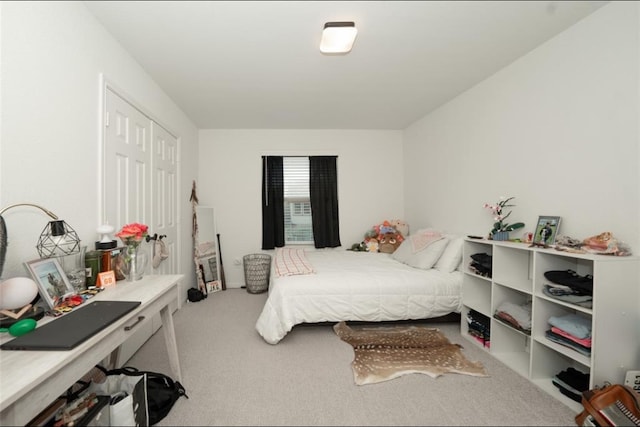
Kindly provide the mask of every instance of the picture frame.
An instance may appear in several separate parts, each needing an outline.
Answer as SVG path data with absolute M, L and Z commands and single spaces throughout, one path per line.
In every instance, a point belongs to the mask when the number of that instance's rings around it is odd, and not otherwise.
M 533 237 L 533 243 L 537 245 L 548 246 L 555 244 L 556 237 L 560 226 L 561 217 L 557 216 L 544 216 L 539 216 L 536 224 L 536 228 Z
M 26 266 L 38 286 L 41 297 L 46 303 L 52 311 L 63 299 L 76 293 L 74 289 L 57 259 L 53 258 L 46 258 L 27 262 Z
M 101 288 L 105 288 L 116 285 L 116 275 L 113 270 L 109 270 L 104 272 L 98 273 L 98 279 L 97 277 L 96 287 Z
M 207 292 L 208 293 L 212 293 L 217 292 L 222 290 L 221 283 L 219 280 L 213 280 L 215 281 L 206 282 Z

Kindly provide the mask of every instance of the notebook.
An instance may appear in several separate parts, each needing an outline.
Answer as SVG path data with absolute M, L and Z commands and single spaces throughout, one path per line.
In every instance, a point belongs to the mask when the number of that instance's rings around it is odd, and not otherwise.
M 142 302 L 136 301 L 100 301 L 91 302 L 39 327 L 32 331 L 0 345 L 1 350 L 33 350 L 48 351 L 68 350 L 72 349 L 139 306 Z

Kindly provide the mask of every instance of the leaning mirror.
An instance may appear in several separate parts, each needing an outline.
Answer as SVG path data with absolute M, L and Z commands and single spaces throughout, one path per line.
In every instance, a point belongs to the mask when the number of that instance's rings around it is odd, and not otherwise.
M 195 212 L 197 223 L 197 231 L 194 245 L 195 261 L 201 273 L 206 286 L 207 292 L 213 292 L 221 290 L 219 260 L 214 211 L 213 207 L 201 206 L 196 206 Z

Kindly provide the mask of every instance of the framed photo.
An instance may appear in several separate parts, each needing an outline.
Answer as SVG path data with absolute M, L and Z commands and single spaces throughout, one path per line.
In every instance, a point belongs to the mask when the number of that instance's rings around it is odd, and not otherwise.
M 75 291 L 68 279 L 57 259 L 53 258 L 48 258 L 31 261 L 26 263 L 27 267 L 38 286 L 40 294 L 42 298 L 52 310 L 60 302 L 66 297 L 75 294 Z
M 559 228 L 561 218 L 557 216 L 539 216 L 533 238 L 533 243 L 545 246 L 554 245 Z
M 206 282 L 207 292 L 208 293 L 212 293 L 217 292 L 222 290 L 221 283 L 219 280 L 213 280 L 215 281 Z

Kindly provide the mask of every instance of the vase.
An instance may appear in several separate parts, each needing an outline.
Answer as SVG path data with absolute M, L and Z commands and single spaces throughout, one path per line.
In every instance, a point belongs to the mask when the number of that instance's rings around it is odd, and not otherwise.
M 139 250 L 139 245 L 127 245 L 126 252 L 124 258 L 124 263 L 122 271 L 126 278 L 126 280 L 130 282 L 142 279 L 147 266 L 148 258 L 146 252 Z
M 495 232 L 493 235 L 492 240 L 497 241 L 505 241 L 509 240 L 509 232 L 507 231 L 498 231 L 500 232 Z
M 86 289 L 86 281 L 87 277 L 85 263 L 85 258 L 86 246 L 81 246 L 78 252 L 62 256 L 56 257 L 66 276 L 77 294 Z

